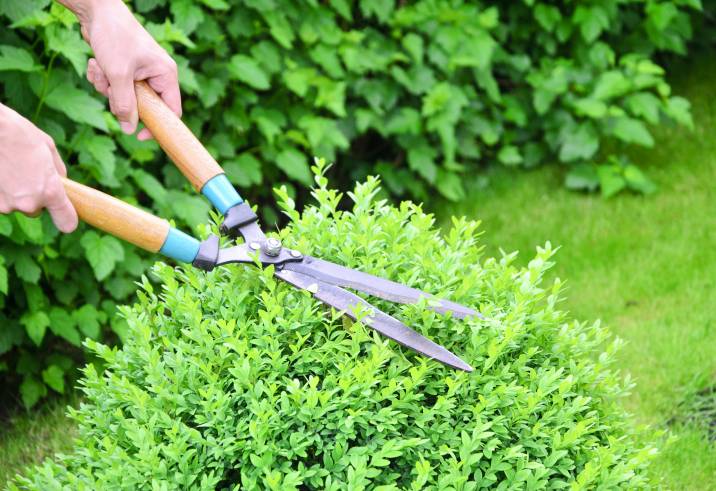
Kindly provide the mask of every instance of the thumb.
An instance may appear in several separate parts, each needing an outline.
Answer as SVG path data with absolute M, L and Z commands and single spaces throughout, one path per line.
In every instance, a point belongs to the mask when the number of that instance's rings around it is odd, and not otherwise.
M 76 211 L 66 194 L 62 182 L 59 177 L 55 177 L 52 182 L 48 184 L 47 195 L 45 206 L 49 213 L 57 229 L 64 233 L 69 233 L 74 231 L 78 225 L 78 216 Z
M 136 130 L 138 120 L 137 105 L 134 87 L 134 81 L 132 76 L 123 75 L 118 77 L 109 78 L 109 90 L 110 108 L 112 112 L 118 119 L 123 132 L 127 134 L 133 134 Z

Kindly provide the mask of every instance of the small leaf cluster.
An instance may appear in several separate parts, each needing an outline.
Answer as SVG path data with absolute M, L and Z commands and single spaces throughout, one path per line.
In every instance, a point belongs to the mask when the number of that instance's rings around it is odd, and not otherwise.
M 9 489 L 218 489 L 329 490 L 562 489 L 638 489 L 648 487 L 647 465 L 655 451 L 634 429 L 618 400 L 629 385 L 612 366 L 618 344 L 601 325 L 578 322 L 557 309 L 562 283 L 542 281 L 554 251 L 549 244 L 539 249 L 527 267 L 516 267 L 514 254 L 484 260 L 477 237 L 478 223 L 458 218 L 444 235 L 435 229 L 435 219 L 408 201 L 394 207 L 376 198 L 379 182 L 371 177 L 348 194 L 354 205 L 348 212 L 336 208 L 342 195 L 326 187 L 326 178 L 319 173 L 313 193 L 317 203 L 300 214 L 284 188 L 277 193 L 292 223 L 279 234 L 288 246 L 368 272 L 380 274 L 481 310 L 486 319 L 459 320 L 427 310 L 427 303 L 404 306 L 381 301 L 374 304 L 458 354 L 477 369 L 471 374 L 459 372 L 419 355 L 326 308 L 310 295 L 274 278 L 272 267 L 262 270 L 249 266 L 222 267 L 210 273 L 158 264 L 154 272 L 162 279 L 159 287 L 145 278 L 136 304 L 122 309 L 130 334 L 120 350 L 91 340 L 86 344 L 107 367 L 101 374 L 93 364 L 84 369 L 82 406 L 70 412 L 80 426 L 76 448 L 69 454 L 30 470 Z

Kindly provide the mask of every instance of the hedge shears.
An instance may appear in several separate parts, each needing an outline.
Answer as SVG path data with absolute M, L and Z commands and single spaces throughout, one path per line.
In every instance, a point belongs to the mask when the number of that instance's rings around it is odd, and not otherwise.
M 392 281 L 303 254 L 299 251 L 283 247 L 279 239 L 266 237 L 258 223 L 258 217 L 230 183 L 223 170 L 194 135 L 145 82 L 137 82 L 135 86 L 140 118 L 166 153 L 198 192 L 204 195 L 224 217 L 220 230 L 222 234 L 243 238 L 244 242 L 230 247 L 220 248 L 219 237 L 212 235 L 202 242 L 170 226 L 169 222 L 104 193 L 68 179 L 63 181 L 67 193 L 82 220 L 91 225 L 148 251 L 160 253 L 175 260 L 209 271 L 218 266 L 234 263 L 267 266 L 273 265 L 276 277 L 295 287 L 308 292 L 318 300 L 387 337 L 415 351 L 451 367 L 468 372 L 473 368 L 450 351 L 425 337 L 345 288 L 355 290 L 396 303 L 411 304 L 427 298 L 429 308 L 439 313 L 451 313 L 454 318 L 482 317 L 474 310 L 447 300 L 436 299 L 427 293 Z M 357 314 L 360 308 L 367 313 L 364 317 Z

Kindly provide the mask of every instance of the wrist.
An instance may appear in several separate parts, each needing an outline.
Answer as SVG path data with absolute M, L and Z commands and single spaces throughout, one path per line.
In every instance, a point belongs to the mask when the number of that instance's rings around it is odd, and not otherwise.
M 115 7 L 119 5 L 125 6 L 123 0 L 58 0 L 74 13 L 78 19 L 82 28 L 86 30 L 90 27 L 96 17 L 101 11 L 107 7 Z

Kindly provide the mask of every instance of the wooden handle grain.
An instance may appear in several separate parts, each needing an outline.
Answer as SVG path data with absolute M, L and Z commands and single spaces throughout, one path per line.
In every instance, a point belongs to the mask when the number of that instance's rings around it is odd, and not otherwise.
M 80 218 L 85 222 L 97 228 L 151 252 L 158 252 L 162 247 L 169 232 L 170 224 L 166 221 L 116 198 L 63 177 L 63 182 L 67 195 L 74 206 Z
M 163 149 L 183 174 L 190 181 L 197 191 L 201 190 L 204 184 L 212 178 L 223 173 L 223 170 L 187 126 L 169 108 L 145 81 L 135 82 L 135 88 L 138 104 L 139 117 Z

